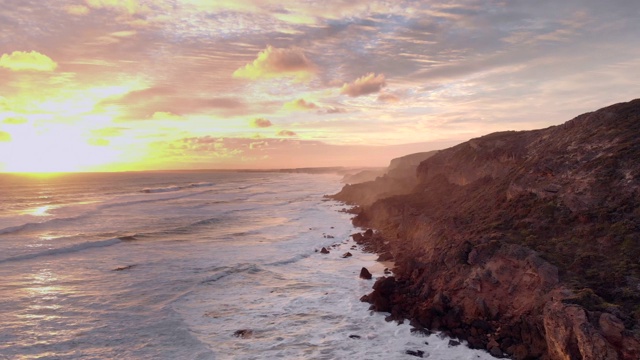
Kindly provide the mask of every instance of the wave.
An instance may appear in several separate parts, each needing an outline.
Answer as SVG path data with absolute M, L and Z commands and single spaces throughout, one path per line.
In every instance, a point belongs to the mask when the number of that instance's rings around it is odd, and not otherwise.
M 172 185 L 164 187 L 150 188 L 145 188 L 139 191 L 145 193 L 156 193 L 171 192 L 194 188 L 207 187 L 213 186 L 216 184 L 209 182 L 200 182 L 196 183 L 192 183 L 185 185 Z
M 82 219 L 87 217 L 91 215 L 91 213 L 86 213 L 81 215 L 65 218 L 56 218 L 49 220 L 41 222 L 32 222 L 26 223 L 19 225 L 8 227 L 0 229 L 0 235 L 14 233 L 19 232 L 25 230 L 33 229 L 37 229 L 43 226 L 60 223 L 68 222 Z
M 298 262 L 299 261 L 307 258 L 311 256 L 313 254 L 309 253 L 305 253 L 307 254 L 302 254 L 292 257 L 291 258 L 266 264 L 268 266 L 278 266 L 287 265 Z
M 210 192 L 213 190 L 206 190 L 200 192 L 185 194 L 177 196 L 157 198 L 152 199 L 134 200 L 111 203 L 104 203 L 84 213 L 74 216 L 63 218 L 55 218 L 39 222 L 30 222 L 19 225 L 12 226 L 0 229 L 0 235 L 20 232 L 26 230 L 37 230 L 47 226 L 84 219 L 100 212 L 101 210 L 127 206 L 166 201 L 177 200 Z
M 201 284 L 208 284 L 213 283 L 221 279 L 234 274 L 241 273 L 256 274 L 264 271 L 262 268 L 255 264 L 247 263 L 243 263 L 232 267 L 224 266 L 213 269 L 211 270 L 217 272 L 213 275 L 208 277 L 201 281 Z
M 0 264 L 3 263 L 27 260 L 41 257 L 58 255 L 63 254 L 73 253 L 89 249 L 106 247 L 118 244 L 124 241 L 120 238 L 113 238 L 111 239 L 81 243 L 59 248 L 49 249 L 44 251 L 20 255 L 15 256 L 3 259 L 0 260 Z

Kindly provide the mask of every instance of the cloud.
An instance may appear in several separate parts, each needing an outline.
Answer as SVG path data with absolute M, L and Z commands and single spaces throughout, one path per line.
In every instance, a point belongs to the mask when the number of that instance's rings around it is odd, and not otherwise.
M 69 5 L 64 8 L 67 13 L 72 15 L 81 16 L 86 15 L 90 12 L 89 8 L 83 5 Z
M 337 107 L 329 106 L 331 107 L 327 107 L 322 113 L 331 114 L 341 113 L 345 113 L 348 111 L 344 108 Z
M 261 128 L 266 128 L 272 126 L 272 124 L 270 120 L 263 118 L 256 118 L 251 121 L 251 125 L 252 127 Z
M 108 146 L 110 143 L 110 141 L 106 139 L 102 138 L 97 138 L 93 139 L 89 139 L 87 143 L 93 146 L 103 146 L 101 147 Z
M 129 128 L 119 127 L 106 127 L 108 128 L 104 128 L 93 130 L 91 131 L 92 135 L 96 136 L 97 137 L 114 137 L 119 136 L 122 134 L 123 130 L 127 130 Z
M 238 69 L 232 75 L 237 78 L 244 78 L 253 80 L 260 79 L 266 79 L 282 77 L 294 77 L 298 80 L 308 80 L 316 71 L 316 65 L 308 59 L 302 50 L 298 48 L 275 48 L 269 45 L 265 50 L 261 51 L 253 62 Z
M 289 130 L 281 130 L 275 135 L 280 136 L 293 137 L 298 135 L 294 132 Z
M 226 116 L 245 114 L 248 110 L 247 104 L 239 99 L 231 97 L 204 98 L 188 97 L 177 92 L 176 90 L 164 87 L 153 87 L 145 89 L 132 91 L 123 96 L 106 99 L 99 104 L 99 107 L 119 106 L 124 113 L 119 120 L 172 119 L 176 119 L 187 114 L 213 113 Z
M 382 93 L 378 96 L 377 100 L 380 102 L 385 102 L 390 103 L 397 102 L 401 99 L 398 96 L 391 93 Z
M 0 142 L 10 142 L 11 140 L 11 136 L 8 132 L 0 131 Z
M 315 103 L 306 101 L 304 99 L 300 98 L 300 99 L 295 100 L 285 103 L 283 106 L 284 109 L 295 111 L 306 110 L 310 110 L 317 109 L 318 107 Z
M 131 15 L 147 10 L 147 8 L 136 1 L 138 0 L 85 0 L 85 3 L 90 7 L 94 9 L 110 9 L 118 11 L 127 13 Z
M 183 120 L 182 116 L 174 114 L 174 113 L 162 111 L 155 111 L 151 117 L 154 120 Z
M 384 74 L 375 75 L 375 73 L 370 73 L 357 79 L 353 82 L 349 84 L 344 84 L 340 92 L 347 95 L 351 97 L 356 97 L 370 94 L 378 92 L 384 87 L 386 86 L 386 82 Z
M 7 124 L 16 125 L 27 123 L 28 121 L 26 118 L 22 117 L 8 117 L 3 120 L 3 123 Z
M 47 56 L 35 51 L 26 52 L 20 51 L 15 51 L 10 54 L 3 54 L 0 58 L 0 67 L 6 68 L 13 71 L 41 71 L 45 72 L 54 71 L 57 67 L 57 63 Z

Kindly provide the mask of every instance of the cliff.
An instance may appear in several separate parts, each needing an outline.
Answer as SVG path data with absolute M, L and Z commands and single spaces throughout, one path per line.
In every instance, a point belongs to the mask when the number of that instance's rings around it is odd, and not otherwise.
M 381 190 L 376 182 L 362 184 L 358 189 L 345 187 L 336 197 L 362 206 L 354 224 L 378 229 L 377 237 L 383 237 L 396 261 L 395 276 L 378 280 L 372 293 L 364 297 L 375 310 L 390 312 L 390 319 L 410 319 L 414 326 L 443 331 L 468 341 L 469 346 L 516 359 L 640 359 L 640 132 L 640 98 L 579 116 L 562 125 L 534 131 L 493 133 L 439 152 L 419 164 L 412 179 L 397 184 L 414 184 L 411 188 Z
M 364 206 L 370 205 L 378 199 L 395 195 L 406 194 L 410 192 L 417 184 L 417 180 L 415 173 L 417 166 L 424 160 L 436 154 L 438 151 L 431 151 L 412 154 L 391 160 L 390 165 L 372 180 L 358 183 L 354 182 L 346 185 L 338 194 L 333 195 L 334 198 L 350 204 L 358 204 Z

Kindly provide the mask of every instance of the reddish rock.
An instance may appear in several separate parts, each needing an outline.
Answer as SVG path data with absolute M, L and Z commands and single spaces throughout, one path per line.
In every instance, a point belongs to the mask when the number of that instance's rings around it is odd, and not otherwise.
M 363 279 L 369 280 L 372 279 L 372 275 L 368 270 L 367 268 L 363 267 L 362 266 L 359 277 Z
M 599 325 L 604 336 L 607 340 L 614 344 L 619 345 L 622 343 L 623 338 L 623 334 L 622 334 L 625 329 L 624 323 L 618 318 L 614 315 L 607 313 L 602 313 L 599 319 Z
M 322 250 L 321 248 L 320 253 L 325 254 L 329 254 L 330 252 L 329 250 L 324 247 L 322 247 Z
M 353 255 L 349 252 L 347 252 L 343 254 L 342 257 L 343 258 L 353 257 L 351 256 Z

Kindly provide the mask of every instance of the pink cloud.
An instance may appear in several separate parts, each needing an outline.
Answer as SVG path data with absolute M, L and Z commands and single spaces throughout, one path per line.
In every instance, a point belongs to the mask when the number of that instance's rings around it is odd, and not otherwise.
M 340 92 L 351 97 L 356 97 L 370 94 L 378 92 L 384 87 L 386 86 L 386 82 L 384 74 L 375 75 L 374 73 L 370 73 L 357 79 L 353 82 L 348 84 L 344 84 Z
M 317 109 L 318 107 L 315 103 L 311 102 L 309 102 L 301 98 L 299 99 L 288 102 L 283 105 L 283 108 L 286 109 L 295 111 L 302 110 L 310 110 Z
M 262 128 L 266 128 L 272 126 L 272 124 L 270 120 L 263 118 L 256 118 L 251 121 L 251 126 L 253 127 Z
M 301 80 L 309 79 L 316 71 L 316 65 L 308 59 L 302 50 L 298 48 L 275 48 L 271 46 L 267 46 L 267 48 L 259 53 L 256 59 L 252 62 L 236 70 L 233 74 L 233 77 L 250 79 L 271 78 L 291 76 L 295 77 Z
M 278 132 L 277 135 L 278 136 L 294 137 L 298 135 L 294 132 L 289 130 L 282 130 Z

